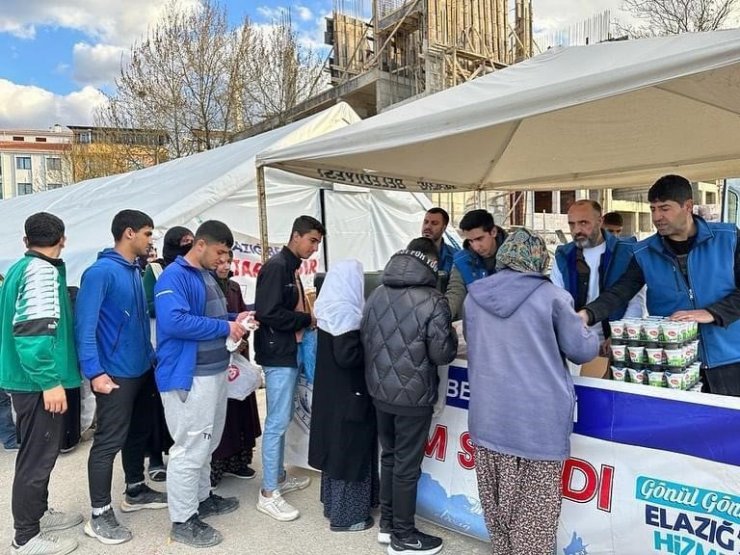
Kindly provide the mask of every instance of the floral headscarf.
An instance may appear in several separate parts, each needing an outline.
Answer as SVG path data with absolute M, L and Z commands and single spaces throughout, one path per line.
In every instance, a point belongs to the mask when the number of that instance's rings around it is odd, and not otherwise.
M 496 253 L 496 270 L 509 269 L 520 272 L 531 272 L 543 274 L 547 269 L 549 261 L 549 254 L 547 250 L 545 241 L 538 235 L 533 233 L 525 228 L 520 228 L 509 234 Z

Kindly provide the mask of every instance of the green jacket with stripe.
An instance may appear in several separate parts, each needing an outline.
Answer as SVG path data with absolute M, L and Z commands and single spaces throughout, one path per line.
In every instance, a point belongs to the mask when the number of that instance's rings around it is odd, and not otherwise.
M 71 305 L 66 284 L 66 270 L 62 260 L 50 258 L 31 250 L 10 268 L 0 289 L 0 388 L 13 392 L 40 392 L 61 385 L 65 388 L 79 387 L 81 381 L 75 349 Z

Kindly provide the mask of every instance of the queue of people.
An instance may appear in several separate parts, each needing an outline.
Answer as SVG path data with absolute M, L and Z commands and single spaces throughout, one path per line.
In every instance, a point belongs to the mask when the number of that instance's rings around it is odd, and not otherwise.
M 342 534 L 376 527 L 373 510 L 379 507 L 377 540 L 390 555 L 435 554 L 443 548 L 442 539 L 418 530 L 415 519 L 417 487 L 429 431 L 446 365 L 457 356 L 458 337 L 451 321 L 463 317 L 470 379 L 469 424 L 480 496 L 493 555 L 553 553 L 561 505 L 560 478 L 563 462 L 569 456 L 575 393 L 569 363 L 583 364 L 609 349 L 607 328 L 596 324 L 633 310 L 700 323 L 706 388 L 716 394 L 740 396 L 740 289 L 740 233 L 733 225 L 708 223 L 693 213 L 690 183 L 680 176 L 663 176 L 648 193 L 657 233 L 644 241 L 617 237 L 608 231 L 598 203 L 578 200 L 567 212 L 573 241 L 557 250 L 549 279 L 549 254 L 543 239 L 522 227 L 506 234 L 485 210 L 470 211 L 460 223 L 467 242 L 460 251 L 443 240 L 449 217 L 440 207 L 426 213 L 420 235 L 388 260 L 380 286 L 365 296 L 362 264 L 350 259 L 332 264 L 314 305 L 297 273 L 302 261 L 314 255 L 327 232 L 322 223 L 308 215 L 295 219 L 287 245 L 261 268 L 255 298 L 254 357 L 264 370 L 267 412 L 262 432 L 254 394 L 243 401 L 227 400 L 228 337 L 247 355 L 245 322 L 251 317 L 237 284 L 228 280 L 234 237 L 223 222 L 206 221 L 195 231 L 173 227 L 165 237 L 162 260 L 151 262 L 141 282 L 135 261 L 149 249 L 154 222 L 144 213 L 127 209 L 115 216 L 111 229 L 114 242 L 84 274 L 73 318 L 61 258 L 65 240 L 63 222 L 49 213 L 34 214 L 25 224 L 26 255 L 10 269 L 0 293 L 0 388 L 9 391 L 18 416 L 20 442 L 13 487 L 14 553 L 69 553 L 77 542 L 46 533 L 79 525 L 83 516 L 60 513 L 47 506 L 48 481 L 59 451 L 60 418 L 67 408 L 66 388 L 79 386 L 80 372 L 91 381 L 97 403 L 97 426 L 87 465 L 92 509 L 84 532 L 108 545 L 129 541 L 133 532 L 118 522 L 110 498 L 113 457 L 121 451 L 126 486 L 121 511 L 169 508 L 171 540 L 193 547 L 215 547 L 224 536 L 204 520 L 239 509 L 240 499 L 220 497 L 211 490 L 223 475 L 253 479 L 252 452 L 261 433 L 262 479 L 255 508 L 281 523 L 296 520 L 301 514 L 284 496 L 309 486 L 311 478 L 286 473 L 283 453 L 301 366 L 309 354 L 308 337 L 317 334 L 316 361 L 308 461 L 322 472 L 319 498 L 330 530 Z M 166 477 L 166 494 L 148 486 L 155 477 Z M 451 274 L 445 291 L 439 290 L 438 271 Z M 151 346 L 150 316 L 156 324 L 156 354 Z M 163 440 L 151 440 L 158 423 L 164 424 Z

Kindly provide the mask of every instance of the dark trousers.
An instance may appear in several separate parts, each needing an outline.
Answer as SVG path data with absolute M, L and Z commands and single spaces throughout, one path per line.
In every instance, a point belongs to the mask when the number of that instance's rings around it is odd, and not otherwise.
M 55 465 L 58 456 L 63 434 L 63 415 L 50 413 L 44 409 L 43 393 L 37 392 L 33 393 L 12 393 L 11 397 L 17 416 L 18 429 L 23 439 L 16 457 L 12 496 L 12 510 L 15 532 L 15 540 L 18 545 L 23 545 L 40 532 L 40 520 L 48 507 L 48 486 L 51 472 Z
M 405 538 L 414 531 L 418 480 L 421 473 L 421 466 L 432 417 L 431 407 L 427 415 L 396 415 L 376 409 L 379 441 L 382 449 L 381 460 L 380 491 L 381 525 L 386 526 L 392 523 L 392 532 L 401 538 Z
M 705 386 L 703 390 L 717 395 L 734 396 L 740 396 L 740 363 L 736 363 L 703 370 L 705 381 Z
M 117 453 L 122 450 L 122 461 L 126 484 L 132 484 L 144 481 L 144 459 L 154 417 L 153 399 L 158 398 L 152 395 L 152 389 L 157 390 L 152 370 L 137 378 L 111 378 L 120 387 L 109 394 L 96 394 L 96 429 L 88 461 L 88 472 L 90 499 L 93 508 L 101 508 L 111 503 L 111 488 L 114 460 Z

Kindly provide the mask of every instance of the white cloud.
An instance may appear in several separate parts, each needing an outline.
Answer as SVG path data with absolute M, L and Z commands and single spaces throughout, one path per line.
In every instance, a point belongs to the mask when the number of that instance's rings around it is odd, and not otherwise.
M 313 13 L 308 7 L 302 6 L 296 6 L 295 10 L 300 20 L 306 22 L 311 21 L 313 17 Z
M 98 90 L 88 86 L 67 95 L 57 95 L 47 90 L 33 86 L 19 85 L 4 79 L 0 79 L 0 128 L 29 128 L 46 129 L 56 123 L 64 125 L 89 124 L 93 122 L 93 113 L 96 108 L 106 101 L 106 97 Z
M 272 21 L 275 20 L 279 20 L 287 13 L 287 9 L 283 7 L 279 6 L 275 7 L 264 6 L 260 6 L 255 9 L 264 19 Z
M 126 56 L 127 50 L 121 47 L 104 44 L 91 45 L 83 42 L 73 45 L 73 58 L 74 64 L 73 77 L 79 84 L 98 86 L 110 83 L 119 73 L 122 57 Z
M 127 46 L 144 33 L 150 25 L 158 19 L 170 0 L 129 0 L 121 1 L 99 0 L 21 0 L 17 1 L 3 2 L 3 7 L 0 11 L 0 32 L 6 32 L 22 38 L 34 38 L 37 26 L 45 25 L 78 30 L 104 43 L 120 46 Z M 199 0 L 177 0 L 182 7 L 192 7 L 201 5 Z

